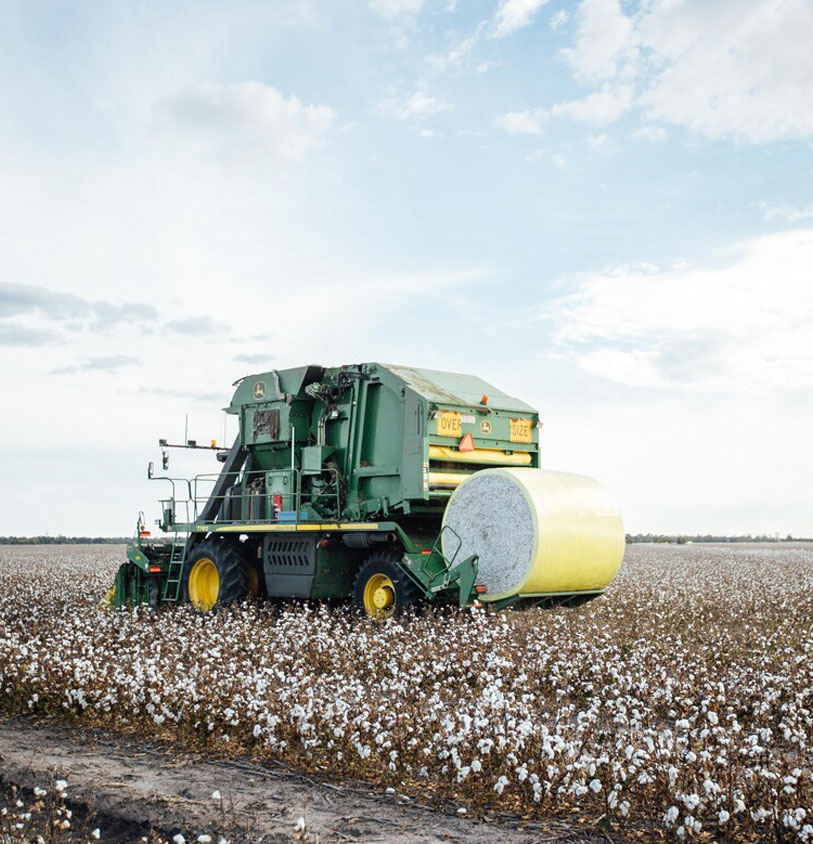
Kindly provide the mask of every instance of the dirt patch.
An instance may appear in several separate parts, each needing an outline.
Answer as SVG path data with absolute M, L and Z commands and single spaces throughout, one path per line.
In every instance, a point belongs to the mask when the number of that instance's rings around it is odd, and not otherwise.
M 377 792 L 362 784 L 317 782 L 294 772 L 245 759 L 221 760 L 174 752 L 154 744 L 134 741 L 97 730 L 75 729 L 17 720 L 0 723 L 0 778 L 28 789 L 50 786 L 56 776 L 67 780 L 70 803 L 92 814 L 105 842 L 137 841 L 152 832 L 169 838 L 181 832 L 189 843 L 208 833 L 216 843 L 221 835 L 232 841 L 271 842 L 299 841 L 428 844 L 485 840 L 497 844 L 534 844 L 544 842 L 595 844 L 616 839 L 554 824 L 527 823 L 514 817 L 471 818 L 457 814 L 456 808 L 428 808 L 401 794 Z

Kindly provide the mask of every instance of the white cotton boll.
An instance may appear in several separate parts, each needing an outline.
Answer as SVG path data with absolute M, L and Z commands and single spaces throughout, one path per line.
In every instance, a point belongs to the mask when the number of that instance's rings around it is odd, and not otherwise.
M 464 807 L 458 807 L 456 811 L 458 815 L 463 815 L 467 813 L 467 809 Z
M 91 833 L 91 839 L 92 837 L 95 841 L 96 840 L 100 839 L 101 835 L 101 833 L 100 828 L 95 828 Z
M 786 809 L 783 814 L 782 822 L 785 827 L 790 828 L 798 828 L 799 824 L 798 822 L 790 811 Z
M 718 822 L 721 824 L 725 824 L 730 818 L 729 812 L 722 808 L 718 813 Z
M 58 779 L 55 783 L 56 790 L 62 792 L 67 790 L 68 784 L 66 780 L 62 779 Z
M 691 811 L 697 808 L 701 801 L 701 798 L 696 794 L 689 795 L 685 795 L 683 798 L 683 802 L 687 809 Z
M 212 841 L 212 837 L 207 834 L 200 834 L 197 839 L 198 844 L 208 844 Z
M 666 825 L 670 826 L 674 825 L 677 820 L 679 816 L 679 810 L 677 806 L 673 805 L 669 807 L 664 815 L 663 820 Z
M 296 832 L 302 832 L 306 829 L 306 825 L 305 818 L 301 815 L 297 820 L 295 824 L 294 828 Z
M 217 789 L 213 791 L 211 795 L 211 799 L 215 801 L 219 801 L 223 798 L 221 798 L 221 792 Z
M 186 840 L 184 836 L 182 834 L 178 833 L 173 837 L 172 841 L 176 844 L 185 844 Z
M 589 788 L 595 793 L 599 793 L 602 789 L 602 784 L 600 780 L 596 778 L 592 780 L 589 784 Z

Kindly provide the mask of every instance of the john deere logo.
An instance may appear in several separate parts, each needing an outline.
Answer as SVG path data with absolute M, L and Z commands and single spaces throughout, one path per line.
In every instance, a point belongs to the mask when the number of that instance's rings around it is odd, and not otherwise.
M 481 433 L 486 434 L 490 434 L 492 431 L 492 426 L 491 422 L 487 420 L 483 420 L 480 424 Z
M 257 381 L 254 385 L 253 395 L 255 399 L 261 399 L 265 397 L 266 391 L 265 381 Z

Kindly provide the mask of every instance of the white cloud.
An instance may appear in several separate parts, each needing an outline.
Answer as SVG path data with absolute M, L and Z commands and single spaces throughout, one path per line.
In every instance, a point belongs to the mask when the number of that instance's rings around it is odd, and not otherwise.
M 220 156 L 241 158 L 246 155 L 270 156 L 277 159 L 295 161 L 322 142 L 335 117 L 333 110 L 326 105 L 305 105 L 295 96 L 286 97 L 274 87 L 253 81 L 228 85 L 204 83 L 191 86 L 173 96 L 162 99 L 153 108 L 158 127 L 180 134 L 183 148 L 194 148 Z
M 424 128 L 419 131 L 419 137 L 426 139 L 432 139 L 435 135 L 434 131 Z
M 493 37 L 498 38 L 503 38 L 517 30 L 525 27 L 532 23 L 534 17 L 542 6 L 546 4 L 549 0 L 501 0 L 500 4 L 495 13 Z
M 417 91 L 405 101 L 399 101 L 395 99 L 387 99 L 381 103 L 380 109 L 383 114 L 397 119 L 404 120 L 420 117 L 427 117 L 442 112 L 448 108 L 447 104 L 437 97 L 431 96 L 421 91 Z
M 645 140 L 654 142 L 666 140 L 669 134 L 665 128 L 653 126 L 644 126 L 637 129 L 631 133 L 631 138 L 639 140 Z
M 627 85 L 622 85 L 617 87 L 605 86 L 581 99 L 557 103 L 551 109 L 551 114 L 555 116 L 565 116 L 578 121 L 590 122 L 601 125 L 611 123 L 615 121 L 631 108 L 633 100 L 633 89 Z
M 552 30 L 557 30 L 567 23 L 569 19 L 569 12 L 565 9 L 561 9 L 552 15 L 549 22 Z
M 773 205 L 763 202 L 757 203 L 763 212 L 763 218 L 767 221 L 780 219 L 793 223 L 813 219 L 813 203 L 804 207 L 800 207 L 789 205 Z
M 516 112 L 509 112 L 497 117 L 495 122 L 497 126 L 510 134 L 529 134 L 536 135 L 541 134 L 545 116 L 544 110 L 539 109 Z
M 390 19 L 404 15 L 416 15 L 421 11 L 423 4 L 423 0 L 370 0 L 369 7 L 376 14 L 384 18 Z
M 462 39 L 455 41 L 445 55 L 434 54 L 429 57 L 429 63 L 437 69 L 442 71 L 451 70 L 459 70 L 480 40 L 483 32 L 488 22 L 482 20 L 471 34 Z
M 498 117 L 496 122 L 499 127 L 512 134 L 540 134 L 545 121 L 551 117 L 564 117 L 574 120 L 602 126 L 613 123 L 633 106 L 633 89 L 626 85 L 612 86 L 608 85 L 580 99 L 560 102 L 555 104 L 548 110 L 544 108 L 537 108 L 516 112 L 509 112 Z
M 562 50 L 562 54 L 571 66 L 577 78 L 586 82 L 599 82 L 616 78 L 625 66 L 636 58 L 634 20 L 623 13 L 618 0 L 583 0 L 578 9 L 578 27 L 573 48 Z
M 712 138 L 737 137 L 756 143 L 786 138 L 807 138 L 813 134 L 813 15 L 805 0 L 722 0 L 712 3 L 653 0 L 626 14 L 618 0 L 583 0 L 578 11 L 578 29 L 573 46 L 562 53 L 580 82 L 595 85 L 635 83 L 637 105 L 646 117 L 687 127 Z
M 579 364 L 586 371 L 625 385 L 642 388 L 663 387 L 663 376 L 659 370 L 652 351 L 643 351 L 637 350 L 627 351 L 611 348 L 602 348 L 580 355 Z
M 587 370 L 627 385 L 679 389 L 743 392 L 779 389 L 809 391 L 813 386 L 813 297 L 813 228 L 764 236 L 743 244 L 727 265 L 720 268 L 684 267 L 668 270 L 623 267 L 605 270 L 579 280 L 574 293 L 557 300 L 545 313 L 555 324 L 555 340 Z

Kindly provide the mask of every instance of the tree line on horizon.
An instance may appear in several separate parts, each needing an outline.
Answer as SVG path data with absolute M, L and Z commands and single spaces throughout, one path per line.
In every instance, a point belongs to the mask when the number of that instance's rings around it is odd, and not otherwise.
M 740 535 L 734 536 L 704 534 L 706 535 L 692 535 L 642 534 L 626 534 L 626 544 L 646 543 L 682 544 L 695 543 L 754 543 L 806 541 L 813 541 L 809 538 L 803 537 L 794 537 L 788 533 L 784 538 L 777 534 Z
M 70 537 L 62 535 L 42 535 L 38 536 L 0 536 L 0 545 L 58 545 L 123 544 L 127 544 L 132 537 L 98 537 L 80 536 Z

